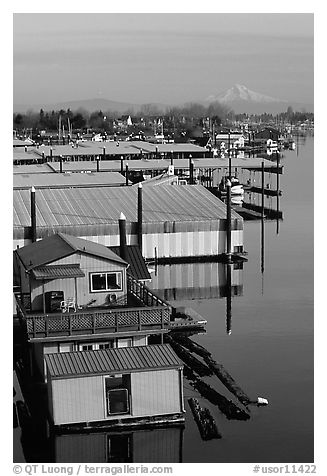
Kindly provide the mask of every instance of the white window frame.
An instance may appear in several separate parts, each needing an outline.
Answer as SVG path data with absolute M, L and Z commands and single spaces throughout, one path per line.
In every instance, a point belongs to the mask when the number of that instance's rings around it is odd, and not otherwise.
M 90 277 L 90 292 L 93 293 L 115 292 L 123 291 L 123 275 L 122 271 L 109 271 L 105 272 L 95 272 L 89 273 Z M 97 290 L 93 289 L 93 285 L 92 278 L 95 275 L 106 275 L 106 288 L 104 289 Z M 116 278 L 119 274 L 120 276 L 120 287 L 118 288 L 112 288 L 108 287 L 107 275 L 111 275 L 109 274 L 116 274 Z M 119 278 L 115 280 L 119 282 Z
M 106 345 L 110 346 L 106 348 L 115 348 L 115 343 L 113 339 L 112 341 L 96 342 L 84 342 L 79 344 L 78 346 L 78 350 L 81 351 L 87 351 L 83 349 L 83 346 L 92 346 L 92 349 L 87 349 L 90 350 L 101 350 L 100 346 Z

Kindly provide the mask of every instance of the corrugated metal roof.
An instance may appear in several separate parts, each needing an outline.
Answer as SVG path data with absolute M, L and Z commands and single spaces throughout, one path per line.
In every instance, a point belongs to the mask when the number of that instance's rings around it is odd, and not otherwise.
M 130 171 L 149 170 L 167 170 L 171 163 L 170 159 L 133 159 L 124 161 L 124 171 L 127 162 Z M 276 163 L 266 159 L 256 157 L 254 158 L 232 158 L 232 167 L 249 168 L 256 168 L 261 167 L 261 163 L 264 162 L 265 168 L 276 167 Z M 210 168 L 214 169 L 223 168 L 229 168 L 228 158 L 209 158 L 203 157 L 201 158 L 192 158 L 195 169 L 204 168 Z M 75 162 L 62 162 L 63 171 L 70 171 L 74 172 L 81 171 L 97 171 L 96 161 L 79 161 Z M 120 172 L 121 168 L 121 160 L 100 160 L 100 172 Z M 174 165 L 175 169 L 180 169 L 189 170 L 189 157 L 182 159 L 174 159 Z M 60 162 L 53 162 L 48 164 L 53 170 L 58 172 L 60 169 Z
M 55 173 L 55 169 L 54 171 L 50 166 L 51 165 L 46 163 L 44 164 L 31 164 L 17 165 L 13 165 L 13 174 L 41 174 L 45 173 L 47 174 L 51 173 Z
M 121 211 L 125 214 L 127 222 L 137 222 L 137 187 L 99 187 L 97 188 L 51 189 L 52 190 L 41 189 L 36 191 L 36 213 L 37 227 L 60 231 L 59 227 L 71 227 L 114 224 L 118 226 L 118 221 Z M 144 187 L 143 194 L 143 223 L 189 223 L 215 221 L 226 218 L 226 205 L 202 186 L 190 186 L 163 185 L 156 187 Z M 26 190 L 14 190 L 13 210 L 14 228 L 30 226 L 30 192 Z M 242 220 L 236 212 L 232 211 L 232 218 Z
M 83 271 L 80 268 L 79 264 L 70 264 L 65 265 L 61 265 L 43 266 L 33 269 L 32 273 L 37 281 L 38 280 L 48 279 L 65 278 L 84 277 L 85 275 Z
M 181 368 L 183 364 L 168 343 L 167 344 L 154 345 L 111 349 L 93 351 L 73 352 L 51 354 L 45 355 L 45 359 L 48 369 L 48 371 L 52 378 L 60 378 L 75 377 L 88 375 L 118 373 L 124 373 L 129 372 L 171 368 Z
M 127 255 L 126 260 L 130 266 L 128 271 L 135 279 L 143 281 L 146 280 L 151 280 L 151 276 L 148 270 L 140 249 L 138 245 L 127 245 Z M 109 248 L 116 254 L 120 256 L 120 246 L 113 246 Z
M 25 172 L 24 174 L 14 174 L 13 183 L 14 189 L 27 189 L 33 186 L 36 188 L 57 188 L 85 186 L 115 186 L 125 184 L 125 177 L 118 172 L 102 172 L 80 173 L 53 173 L 29 174 Z
M 79 251 L 79 252 L 89 254 L 125 265 L 129 264 L 105 246 L 91 241 L 67 235 L 62 233 L 58 233 L 15 250 L 24 265 L 26 269 L 32 269 L 50 263 Z

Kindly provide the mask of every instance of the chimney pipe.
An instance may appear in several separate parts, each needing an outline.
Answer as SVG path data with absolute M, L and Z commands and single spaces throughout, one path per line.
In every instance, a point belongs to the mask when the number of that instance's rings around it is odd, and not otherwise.
M 128 185 L 129 179 L 129 172 L 128 163 L 126 163 L 125 179 L 126 179 L 125 185 L 128 186 L 129 184 Z
M 125 215 L 121 212 L 119 219 L 119 225 L 120 245 L 120 254 L 121 258 L 127 261 L 127 249 L 126 230 L 126 219 Z
M 36 207 L 35 190 L 34 186 L 32 186 L 30 194 L 31 206 L 31 238 L 32 242 L 36 242 Z
M 143 218 L 143 189 L 141 181 L 138 186 L 138 228 L 137 226 L 138 232 L 138 244 L 142 254 L 143 236 L 142 224 Z

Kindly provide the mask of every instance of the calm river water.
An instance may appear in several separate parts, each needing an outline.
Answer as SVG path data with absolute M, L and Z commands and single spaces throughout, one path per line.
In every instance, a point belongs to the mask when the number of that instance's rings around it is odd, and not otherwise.
M 305 141 L 301 140 L 297 151 L 285 151 L 280 163 L 284 165 L 284 173 L 281 177 L 280 186 L 282 193 L 280 208 L 283 213 L 283 219 L 279 224 L 278 235 L 276 221 L 266 221 L 264 225 L 264 269 L 262 273 L 261 221 L 245 221 L 244 240 L 248 258 L 243 270 L 243 294 L 232 299 L 232 332 L 229 336 L 225 331 L 226 299 L 200 300 L 184 303 L 200 313 L 208 321 L 206 334 L 192 337 L 212 352 L 218 362 L 223 364 L 243 390 L 250 395 L 262 396 L 270 400 L 267 407 L 253 407 L 251 419 L 245 422 L 229 421 L 210 405 L 223 436 L 222 440 L 201 441 L 189 410 L 184 440 L 183 461 L 189 462 L 312 462 L 314 458 L 314 390 L 313 386 L 314 370 L 314 324 L 313 317 L 314 281 L 313 198 L 314 142 L 312 137 L 307 137 Z M 195 392 L 186 384 L 185 396 L 192 396 Z M 214 387 L 220 392 L 224 388 L 217 383 Z M 276 205 L 276 197 L 271 204 Z
M 313 281 L 314 277 L 313 254 L 313 183 L 314 149 L 312 136 L 300 140 L 297 151 L 285 151 L 280 163 L 284 165 L 284 172 L 280 179 L 281 196 L 279 205 L 284 217 L 277 225 L 277 221 L 264 221 L 264 247 L 262 247 L 261 221 L 244 221 L 244 241 L 248 259 L 242 269 L 233 269 L 231 278 L 233 290 L 231 314 L 230 335 L 226 331 L 226 305 L 225 270 L 222 264 L 200 264 L 159 267 L 151 285 L 165 287 L 165 296 L 178 304 L 192 308 L 207 320 L 207 332 L 191 337 L 211 352 L 215 360 L 224 365 L 240 387 L 250 396 L 267 398 L 270 404 L 265 407 L 251 406 L 251 418 L 246 421 L 227 420 L 221 412 L 198 394 L 184 378 L 184 390 L 186 417 L 185 430 L 165 429 L 133 433 L 119 436 L 104 433 L 76 434 L 54 438 L 45 452 L 40 448 L 38 461 L 75 462 L 205 462 L 209 463 L 314 462 L 314 433 L 313 382 L 314 372 Z M 202 441 L 187 402 L 190 396 L 196 396 L 202 405 L 210 408 L 223 439 Z M 220 393 L 232 400 L 231 395 L 215 376 L 205 380 Z M 276 209 L 276 198 L 266 199 L 266 205 Z
M 186 401 L 187 422 L 184 434 L 183 462 L 312 462 L 314 458 L 314 390 L 313 386 L 314 368 L 314 331 L 313 312 L 314 284 L 313 197 L 314 141 L 312 137 L 300 138 L 297 151 L 285 151 L 281 163 L 284 167 L 284 172 L 280 179 L 281 196 L 280 209 L 283 213 L 283 220 L 277 225 L 276 221 L 264 221 L 264 254 L 262 248 L 261 221 L 245 221 L 244 239 L 248 260 L 241 271 L 232 272 L 232 281 L 239 293 L 232 298 L 232 308 L 231 335 L 226 333 L 226 298 L 197 299 L 181 301 L 181 305 L 190 306 L 208 321 L 206 334 L 191 338 L 207 348 L 218 362 L 224 365 L 242 389 L 251 396 L 263 396 L 270 402 L 267 407 L 251 407 L 251 419 L 245 422 L 228 420 L 213 406 L 204 399 L 199 399 L 203 405 L 209 407 L 222 434 L 222 439 L 202 442 Z M 206 381 L 227 398 L 232 398 L 215 376 Z M 185 380 L 185 400 L 192 396 L 200 397 Z M 265 204 L 276 208 L 276 198 L 266 199 Z M 213 294 L 212 283 L 208 283 L 203 293 Z M 218 296 L 222 292 L 215 290 Z M 274 176 L 272 183 L 277 183 Z

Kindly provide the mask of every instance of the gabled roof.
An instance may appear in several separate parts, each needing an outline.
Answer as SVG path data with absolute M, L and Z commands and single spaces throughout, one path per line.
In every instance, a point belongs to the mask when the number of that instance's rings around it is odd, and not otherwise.
M 16 252 L 27 270 L 30 270 L 40 266 L 43 266 L 75 253 L 79 252 L 99 257 L 116 262 L 122 265 L 128 266 L 129 264 L 105 246 L 91 241 L 61 233 L 57 233 L 48 237 L 25 246 L 16 250 Z

